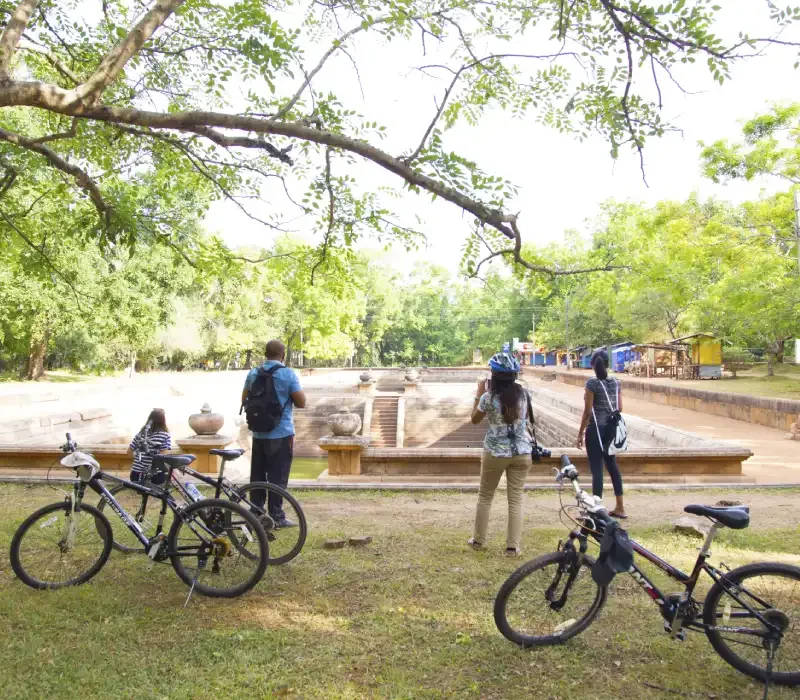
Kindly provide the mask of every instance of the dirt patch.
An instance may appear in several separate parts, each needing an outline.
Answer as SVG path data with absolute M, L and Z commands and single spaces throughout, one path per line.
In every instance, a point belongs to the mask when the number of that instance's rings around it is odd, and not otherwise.
M 478 495 L 471 494 L 413 495 L 391 495 L 352 499 L 343 494 L 338 498 L 332 494 L 320 496 L 314 494 L 300 495 L 301 501 L 310 521 L 323 522 L 333 527 L 355 520 L 373 523 L 379 531 L 398 530 L 398 523 L 406 521 L 433 526 L 460 527 L 470 528 Z M 631 491 L 626 499 L 626 507 L 630 517 L 627 525 L 649 527 L 671 523 L 682 514 L 684 506 L 695 503 L 715 506 L 718 500 L 737 501 L 750 506 L 752 529 L 768 529 L 796 527 L 800 524 L 800 510 L 797 506 L 798 495 L 795 491 L 718 490 L 666 492 Z M 560 506 L 558 491 L 528 495 L 525 499 L 525 528 L 560 528 L 559 513 Z M 506 514 L 505 491 L 497 491 L 492 516 L 493 521 L 504 521 Z M 563 495 L 564 504 L 575 503 L 566 491 Z M 607 498 L 607 506 L 612 502 Z

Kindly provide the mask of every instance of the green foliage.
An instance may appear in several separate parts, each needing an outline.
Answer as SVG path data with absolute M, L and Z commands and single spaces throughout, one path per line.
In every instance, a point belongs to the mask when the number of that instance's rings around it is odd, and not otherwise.
M 742 178 L 748 180 L 761 176 L 778 177 L 800 185 L 800 103 L 788 105 L 775 105 L 768 114 L 758 116 L 745 123 L 743 129 L 744 143 L 731 143 L 725 139 L 704 147 L 702 157 L 705 175 L 717 182 Z

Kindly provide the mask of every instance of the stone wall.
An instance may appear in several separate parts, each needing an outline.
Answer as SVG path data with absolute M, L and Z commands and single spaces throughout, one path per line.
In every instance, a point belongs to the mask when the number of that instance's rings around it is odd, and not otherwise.
M 542 403 L 532 400 L 532 405 L 535 422 L 536 436 L 538 445 L 551 449 L 566 447 L 573 447 L 577 437 L 579 422 L 571 415 Z
M 574 444 L 583 410 L 583 402 L 566 398 L 561 395 L 530 383 L 529 388 L 531 393 L 534 412 L 537 422 L 537 437 L 541 426 L 545 435 L 552 436 L 553 445 L 568 446 Z M 715 446 L 724 446 L 728 443 L 711 440 L 691 433 L 626 414 L 625 418 L 630 447 L 695 448 L 707 448 Z M 549 447 L 545 439 L 539 438 L 540 443 Z
M 117 443 L 126 442 L 131 438 L 129 431 L 114 425 L 111 412 L 104 408 L 83 409 L 70 413 L 54 413 L 37 417 L 0 421 L 0 443 L 39 444 L 55 445 L 64 443 L 66 433 L 70 432 L 75 439 L 88 439 L 95 443 Z
M 486 422 L 475 426 L 470 421 L 473 403 L 472 398 L 435 398 L 421 396 L 405 398 L 404 446 L 411 448 L 418 447 L 448 448 L 469 447 L 481 447 L 486 430 Z
M 341 407 L 346 405 L 352 413 L 357 413 L 363 420 L 366 399 L 357 396 L 337 397 L 324 397 L 308 396 L 308 406 L 304 409 L 294 409 L 294 417 L 296 434 L 295 449 L 295 455 L 301 457 L 325 457 L 325 452 L 320 449 L 318 444 L 319 438 L 332 433 L 326 421 L 330 415 L 337 412 Z
M 661 383 L 657 380 L 645 380 L 620 376 L 625 395 L 658 403 L 772 427 L 787 432 L 800 412 L 800 400 L 778 399 L 676 386 Z M 557 371 L 556 375 L 557 381 L 577 386 L 583 386 L 588 376 L 585 372 Z M 524 372 L 530 377 L 539 378 L 545 374 L 545 369 L 526 367 Z
M 706 480 L 725 483 L 742 481 L 742 462 L 752 454 L 747 450 L 730 446 L 722 448 L 671 449 L 651 448 L 632 450 L 617 456 L 623 477 L 648 482 L 680 482 L 690 479 L 694 482 Z M 473 478 L 479 475 L 482 449 L 429 449 L 367 448 L 361 458 L 361 476 L 380 477 L 388 481 L 398 477 L 413 477 L 421 481 L 445 477 L 458 478 Z M 553 452 L 553 456 L 532 464 L 528 476 L 529 480 L 550 483 L 553 479 L 553 467 L 560 467 L 560 454 L 567 454 L 580 472 L 584 488 L 588 487 L 591 479 L 585 451 L 572 448 L 563 448 Z

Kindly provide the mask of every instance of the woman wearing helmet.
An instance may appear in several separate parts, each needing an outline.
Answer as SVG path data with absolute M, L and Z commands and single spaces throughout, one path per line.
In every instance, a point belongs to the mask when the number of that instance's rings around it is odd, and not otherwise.
M 507 556 L 518 556 L 521 552 L 521 536 L 523 517 L 523 491 L 525 479 L 531 462 L 532 443 L 527 428 L 527 396 L 521 385 L 516 382 L 521 365 L 507 350 L 492 357 L 489 363 L 491 370 L 491 379 L 489 383 L 484 379 L 479 382 L 471 419 L 473 424 L 479 424 L 487 415 L 489 424 L 485 438 L 481 464 L 481 477 L 473 538 L 468 539 L 468 545 L 477 550 L 485 547 L 489 516 L 494 493 L 502 475 L 506 473 L 508 505 L 509 509 L 505 552 Z

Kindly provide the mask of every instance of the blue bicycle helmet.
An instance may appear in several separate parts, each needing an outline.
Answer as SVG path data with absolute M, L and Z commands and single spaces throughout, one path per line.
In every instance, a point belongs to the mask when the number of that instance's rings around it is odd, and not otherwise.
M 492 371 L 492 372 L 500 374 L 518 374 L 520 370 L 520 362 L 508 352 L 504 351 L 496 354 L 491 358 L 488 364 Z

